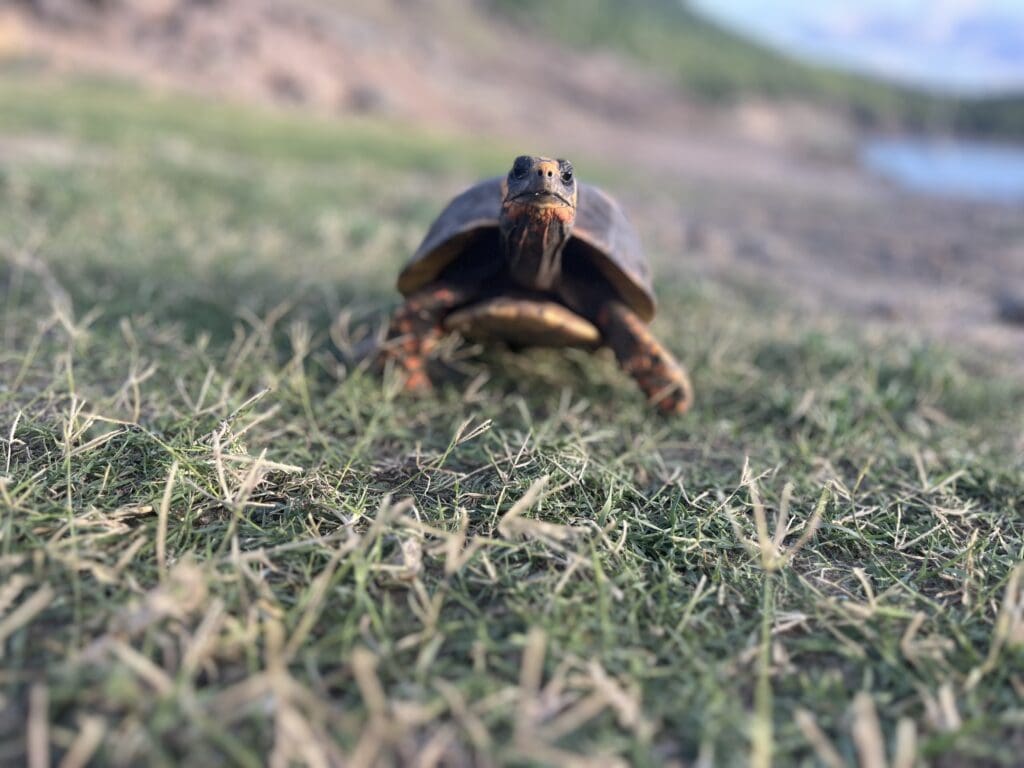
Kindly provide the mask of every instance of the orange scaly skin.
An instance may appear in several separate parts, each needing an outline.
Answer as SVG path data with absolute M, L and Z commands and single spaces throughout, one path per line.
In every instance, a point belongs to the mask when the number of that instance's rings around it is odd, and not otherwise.
M 684 414 L 693 402 L 692 386 L 687 372 L 650 332 L 648 328 L 633 311 L 620 302 L 611 300 L 602 307 L 598 314 L 598 326 L 602 331 L 605 343 L 613 350 L 621 367 L 634 378 L 649 400 L 665 414 Z
M 430 391 L 432 385 L 426 371 L 426 360 L 444 333 L 442 321 L 445 314 L 471 297 L 474 291 L 448 285 L 438 284 L 427 288 L 409 297 L 396 311 L 391 320 L 387 336 L 388 341 L 378 357 L 378 364 L 382 365 L 388 360 L 393 360 L 405 374 L 405 390 L 409 392 Z

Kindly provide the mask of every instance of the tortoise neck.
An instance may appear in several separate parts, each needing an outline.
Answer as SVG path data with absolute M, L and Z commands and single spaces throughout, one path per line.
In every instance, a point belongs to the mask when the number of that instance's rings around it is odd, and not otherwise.
M 562 253 L 571 233 L 575 211 L 558 207 L 544 207 L 525 204 L 507 206 L 503 209 L 499 224 L 503 251 L 512 279 L 523 288 L 542 291 L 552 291 L 560 280 L 562 268 Z

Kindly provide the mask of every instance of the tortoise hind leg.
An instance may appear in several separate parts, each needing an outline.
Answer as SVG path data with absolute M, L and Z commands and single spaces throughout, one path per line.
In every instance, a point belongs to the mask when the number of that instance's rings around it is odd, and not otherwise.
M 692 385 L 684 367 L 677 362 L 669 351 L 652 335 L 645 323 L 631 310 L 619 301 L 607 300 L 598 312 L 597 320 L 606 344 L 612 349 L 621 367 L 634 378 L 651 403 L 655 404 L 662 412 L 680 414 L 686 412 L 692 403 L 693 397 Z
M 410 392 L 430 390 L 431 383 L 426 371 L 426 359 L 444 333 L 442 322 L 445 316 L 454 308 L 470 299 L 474 291 L 472 287 L 443 283 L 439 283 L 427 287 L 408 297 L 397 309 L 391 319 L 386 342 L 377 359 L 378 365 L 382 365 L 389 360 L 393 360 L 405 375 L 405 389 Z

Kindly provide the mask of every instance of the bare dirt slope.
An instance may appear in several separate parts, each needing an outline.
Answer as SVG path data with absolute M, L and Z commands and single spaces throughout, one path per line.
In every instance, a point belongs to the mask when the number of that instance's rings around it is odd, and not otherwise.
M 235 99 L 295 107 L 337 116 L 368 112 L 438 130 L 490 136 L 523 145 L 524 151 L 595 157 L 627 165 L 630 176 L 652 175 L 651 191 L 637 198 L 645 230 L 663 252 L 684 254 L 686 265 L 714 279 L 768 287 L 800 306 L 882 325 L 902 324 L 932 336 L 962 340 L 1018 361 L 1024 360 L 1024 327 L 1000 318 L 999 303 L 1024 292 L 1024 225 L 1015 210 L 908 198 L 863 175 L 850 161 L 857 137 L 839 118 L 804 106 L 749 103 L 724 110 L 687 101 L 670 82 L 612 55 L 572 51 L 486 15 L 472 0 L 19 0 L 0 14 L 0 53 L 43 57 L 55 67 L 115 73 L 153 84 Z

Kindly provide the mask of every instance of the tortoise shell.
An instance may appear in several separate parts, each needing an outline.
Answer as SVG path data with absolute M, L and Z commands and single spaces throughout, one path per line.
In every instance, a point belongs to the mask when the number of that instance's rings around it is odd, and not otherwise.
M 616 201 L 596 187 L 579 182 L 576 220 L 564 253 L 566 259 L 581 258 L 591 262 L 609 282 L 629 307 L 647 323 L 656 313 L 651 271 L 640 245 L 639 236 Z M 408 296 L 432 282 L 459 256 L 478 250 L 480 258 L 493 259 L 500 257 L 496 247 L 502 198 L 501 176 L 478 183 L 455 197 L 432 224 L 423 241 L 399 275 L 397 286 L 402 295 Z

